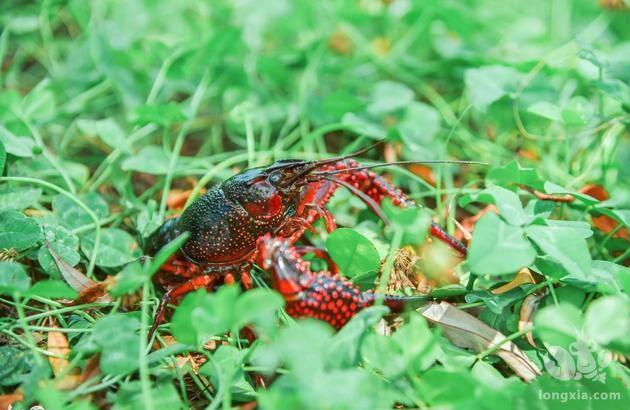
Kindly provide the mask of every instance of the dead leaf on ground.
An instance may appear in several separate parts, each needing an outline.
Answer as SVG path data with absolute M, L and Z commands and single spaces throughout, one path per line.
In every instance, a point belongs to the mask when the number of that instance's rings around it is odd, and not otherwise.
M 199 368 L 205 361 L 205 356 L 200 355 L 200 356 L 195 357 L 189 353 L 184 354 L 176 355 L 176 366 L 181 369 L 182 368 L 189 368 L 196 374 L 198 374 Z M 176 344 L 177 342 L 174 337 L 169 335 L 162 336 L 162 338 L 167 347 L 168 346 Z M 156 342 L 154 345 L 154 349 L 160 349 L 163 347 Z M 169 366 L 172 366 L 172 363 L 169 363 Z
M 0 395 L 0 410 L 7 410 L 12 407 L 11 406 L 12 404 L 16 402 L 21 401 L 24 399 L 23 395 L 20 393 L 12 393 L 14 394 L 10 394 Z
M 521 378 L 526 381 L 531 381 L 541 373 L 537 366 L 511 341 L 505 341 L 505 336 L 480 320 L 448 303 L 442 302 L 429 304 L 419 310 L 424 317 L 441 328 L 446 337 L 454 344 L 459 347 L 471 349 L 479 353 L 493 347 L 497 348 L 492 354 L 499 356 Z
M 68 358 L 71 350 L 65 333 L 58 331 L 49 331 L 47 335 L 47 351 L 57 356 L 47 356 L 53 373 L 57 377 L 55 381 L 56 387 L 63 390 L 67 390 L 75 388 L 80 382 L 80 378 L 76 369 L 69 369 L 70 364 Z M 58 327 L 55 320 L 51 320 L 50 326 L 54 328 Z
M 523 284 L 531 283 L 532 284 L 536 283 L 531 273 L 528 268 L 524 268 L 519 271 L 511 281 L 506 284 L 499 287 L 493 290 L 492 293 L 497 294 L 502 294 L 507 292 Z
M 519 331 L 523 331 L 525 329 L 531 329 L 533 325 L 533 319 L 540 303 L 545 297 L 547 295 L 547 291 L 530 294 L 524 299 L 520 309 L 518 327 Z M 529 344 L 535 347 L 537 346 L 531 331 L 528 331 L 525 336 Z
M 169 210 L 182 210 L 190 197 L 194 189 L 181 190 L 183 189 L 173 189 L 168 193 L 167 200 L 167 206 Z M 201 195 L 206 192 L 204 188 L 200 194 Z
M 107 288 L 112 284 L 106 280 L 102 282 L 97 282 L 89 278 L 76 268 L 64 261 L 46 239 L 45 244 L 62 276 L 69 286 L 79 293 L 78 299 L 71 304 L 76 304 L 89 303 L 97 301 L 102 302 L 110 302 L 111 298 L 106 292 Z
M 107 292 L 114 285 L 116 281 L 116 276 L 108 276 L 106 279 L 100 282 L 94 282 L 94 284 L 86 288 L 80 292 L 75 304 L 81 304 L 99 302 L 111 302 L 111 298 Z
M 99 375 L 100 373 L 99 361 L 100 359 L 100 354 L 94 354 L 88 361 L 80 376 L 80 383 L 84 383 L 89 380 Z
M 423 179 L 424 181 L 433 186 L 437 185 L 434 173 L 432 168 L 426 165 L 420 164 L 413 164 L 409 166 L 409 171 Z
M 618 228 L 619 222 L 608 216 L 604 215 L 592 216 L 592 222 L 594 226 L 605 234 L 607 234 Z M 610 197 L 605 188 L 600 185 L 595 184 L 591 184 L 580 189 L 581 193 L 591 196 L 600 201 L 607 201 Z M 615 238 L 622 238 L 630 241 L 630 235 L 627 228 L 621 228 L 612 236 Z
M 466 232 L 470 236 L 478 220 L 484 215 L 489 212 L 499 213 L 495 205 L 488 205 L 472 216 L 464 218 L 458 224 L 459 228 L 454 234 L 455 237 L 460 240 L 465 239 L 470 239 L 473 237 L 467 238 Z
M 354 43 L 350 37 L 345 31 L 341 30 L 337 30 L 332 34 L 328 40 L 328 46 L 331 50 L 340 55 L 347 55 L 353 52 L 354 48 Z
M 45 245 L 53 258 L 64 279 L 75 291 L 80 292 L 89 287 L 97 283 L 86 276 L 71 265 L 64 261 L 51 245 L 49 241 L 45 239 Z

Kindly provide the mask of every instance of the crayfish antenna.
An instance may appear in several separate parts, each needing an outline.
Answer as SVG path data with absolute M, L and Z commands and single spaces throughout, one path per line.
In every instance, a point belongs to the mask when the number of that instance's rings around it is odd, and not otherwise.
M 392 313 L 400 313 L 407 309 L 416 309 L 436 299 L 429 296 L 423 296 L 421 295 L 409 296 L 383 295 L 383 304 L 388 307 L 389 307 Z
M 325 176 L 321 178 L 340 185 L 346 188 L 365 203 L 368 208 L 374 212 L 377 217 L 386 225 L 390 224 L 389 220 L 380 206 L 377 202 L 368 195 L 353 185 L 343 180 L 331 177 Z
M 354 167 L 341 169 L 337 169 L 329 171 L 324 171 L 312 173 L 315 176 L 327 176 L 371 169 L 391 166 L 402 165 L 438 164 L 459 164 L 468 165 L 472 164 L 477 165 L 488 165 L 487 163 L 478 161 L 443 160 L 428 160 L 424 161 L 399 161 Z

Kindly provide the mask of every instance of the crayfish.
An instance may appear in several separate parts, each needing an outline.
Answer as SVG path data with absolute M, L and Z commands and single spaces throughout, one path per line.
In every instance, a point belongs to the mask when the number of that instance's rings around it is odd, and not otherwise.
M 325 251 L 309 246 L 295 245 L 307 230 L 312 230 L 315 222 L 322 217 L 329 232 L 336 228 L 335 219 L 325 206 L 338 187 L 344 187 L 360 199 L 383 220 L 388 221 L 379 204 L 385 198 L 390 198 L 396 206 L 405 207 L 416 205 L 402 191 L 374 172 L 370 168 L 402 163 L 389 163 L 372 166 L 361 166 L 354 158 L 368 149 L 347 156 L 318 160 L 280 160 L 268 166 L 247 169 L 216 185 L 190 204 L 180 216 L 166 221 L 149 240 L 146 250 L 150 255 L 184 232 L 189 232 L 189 237 L 179 250 L 162 268 L 162 273 L 177 277 L 185 281 L 166 292 L 161 300 L 151 331 L 151 335 L 163 319 L 167 302 L 200 288 L 212 289 L 221 282 L 230 283 L 239 278 L 245 288 L 251 288 L 250 271 L 253 263 L 271 272 L 273 287 L 285 297 L 287 314 L 297 317 L 311 317 L 324 320 L 336 328 L 340 328 L 359 310 L 374 303 L 378 295 L 370 291 L 363 292 L 339 274 Z M 428 232 L 462 254 L 466 255 L 466 247 L 433 222 Z M 330 271 L 313 273 L 302 257 L 306 252 L 327 259 Z M 383 295 L 384 304 L 394 311 L 401 311 L 405 303 L 415 299 Z

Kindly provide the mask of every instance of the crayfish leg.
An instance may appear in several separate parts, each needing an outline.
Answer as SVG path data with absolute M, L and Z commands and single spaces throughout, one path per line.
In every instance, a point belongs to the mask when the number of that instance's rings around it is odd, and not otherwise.
M 163 296 L 156 311 L 154 321 L 148 335 L 149 340 L 151 340 L 158 326 L 163 322 L 167 305 L 174 300 L 195 290 L 203 288 L 212 288 L 216 283 L 218 276 L 215 274 L 207 274 L 205 275 L 197 276 L 187 281 L 182 284 L 167 291 Z

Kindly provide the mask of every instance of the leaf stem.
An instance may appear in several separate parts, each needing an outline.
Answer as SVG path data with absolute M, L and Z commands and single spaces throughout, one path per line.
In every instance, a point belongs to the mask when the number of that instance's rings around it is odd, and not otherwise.
M 191 99 L 189 116 L 180 129 L 171 156 L 162 193 L 158 217 L 160 221 L 164 220 L 166 209 L 168 196 L 173 179 L 174 170 L 181 152 L 185 138 L 188 132 L 189 127 L 192 120 L 197 114 L 201 101 L 208 87 L 209 73 L 207 70 L 203 76 Z

